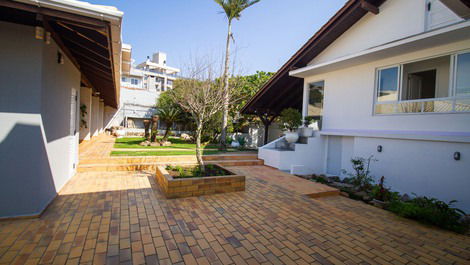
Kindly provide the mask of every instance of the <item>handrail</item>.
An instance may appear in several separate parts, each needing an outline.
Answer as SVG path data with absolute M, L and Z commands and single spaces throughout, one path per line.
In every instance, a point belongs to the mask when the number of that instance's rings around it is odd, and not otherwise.
M 259 149 L 263 149 L 270 148 L 274 145 L 275 148 L 275 144 L 278 142 L 283 140 L 284 138 L 285 140 L 285 136 L 283 136 L 271 142 L 269 142 L 269 143 L 258 148 Z

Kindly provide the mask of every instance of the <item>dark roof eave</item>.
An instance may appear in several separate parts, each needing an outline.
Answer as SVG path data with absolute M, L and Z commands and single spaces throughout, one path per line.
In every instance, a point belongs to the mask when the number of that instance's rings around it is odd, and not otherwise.
M 250 100 L 241 110 L 240 113 L 250 114 L 254 114 L 254 104 L 272 87 L 281 79 L 290 77 L 289 72 L 294 69 L 304 66 L 336 39 L 345 31 L 353 25 L 368 12 L 362 5 L 363 0 L 349 0 L 335 15 L 312 36 L 271 78 Z M 316 47 L 318 41 L 327 38 L 329 34 L 334 36 L 324 47 Z M 336 36 L 334 30 L 340 23 L 346 23 L 344 31 Z M 372 0 L 367 2 L 378 7 L 387 0 Z M 361 10 L 361 14 L 358 16 L 352 11 Z M 315 52 L 310 52 L 315 48 L 319 49 Z M 349 22 L 347 16 L 351 16 L 351 20 Z

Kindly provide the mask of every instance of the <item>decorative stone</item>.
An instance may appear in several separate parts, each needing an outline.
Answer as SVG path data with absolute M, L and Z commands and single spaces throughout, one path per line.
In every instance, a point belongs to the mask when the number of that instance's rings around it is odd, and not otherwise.
M 183 133 L 182 133 L 180 137 L 181 137 L 181 139 L 188 141 L 192 139 L 192 138 L 189 134 Z
M 338 182 L 332 182 L 330 185 L 337 188 L 342 189 L 353 189 L 354 187 L 354 185 L 346 183 Z
M 332 176 L 328 177 L 329 182 L 341 182 L 341 179 L 337 176 Z
M 141 146 L 149 146 L 151 144 L 150 141 L 144 141 L 138 144 Z
M 370 204 L 380 208 L 384 208 L 385 204 L 385 202 L 378 200 L 374 199 L 370 201 Z
M 163 141 L 165 142 L 159 142 L 160 146 L 171 146 L 172 143 L 168 141 Z

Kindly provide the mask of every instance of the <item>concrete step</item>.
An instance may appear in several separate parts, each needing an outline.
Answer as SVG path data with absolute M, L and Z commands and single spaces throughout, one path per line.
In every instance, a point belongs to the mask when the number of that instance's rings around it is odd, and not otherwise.
M 140 156 L 112 157 L 93 159 L 80 159 L 80 165 L 113 164 L 131 164 L 146 163 L 183 162 L 196 162 L 196 156 L 191 155 L 187 156 Z M 201 158 L 205 161 L 211 161 L 218 160 L 216 161 L 231 160 L 229 161 L 238 160 L 254 160 L 258 159 L 258 154 L 234 154 L 232 155 L 206 155 Z
M 136 171 L 149 170 L 151 171 L 156 170 L 157 166 L 170 164 L 175 163 L 179 165 L 189 165 L 196 164 L 196 161 L 188 161 L 182 162 L 156 162 L 134 163 L 125 163 L 117 164 L 113 163 L 105 164 L 104 163 L 94 164 L 79 165 L 76 172 L 92 172 L 115 171 Z M 243 166 L 262 165 L 264 164 L 263 160 L 255 159 L 257 160 L 212 160 L 208 163 L 213 164 L 217 164 L 223 166 Z

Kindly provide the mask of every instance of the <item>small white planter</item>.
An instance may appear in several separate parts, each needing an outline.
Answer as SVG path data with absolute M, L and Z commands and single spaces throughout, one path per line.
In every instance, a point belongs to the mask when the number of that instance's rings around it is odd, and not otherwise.
M 240 145 L 238 141 L 232 141 L 231 143 L 231 147 L 236 148 L 240 147 Z
M 299 137 L 299 136 L 298 132 L 286 132 L 285 134 L 285 138 L 288 143 L 294 143 L 298 141 Z
M 312 137 L 313 135 L 313 130 L 314 132 L 313 128 L 307 127 L 305 127 L 300 129 L 300 136 L 303 137 Z

